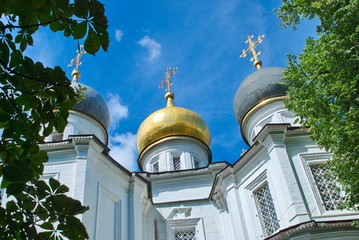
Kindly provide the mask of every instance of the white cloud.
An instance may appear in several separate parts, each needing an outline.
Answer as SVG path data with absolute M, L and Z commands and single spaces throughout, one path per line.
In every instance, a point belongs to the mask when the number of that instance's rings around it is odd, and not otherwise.
M 121 104 L 119 95 L 115 94 L 108 93 L 107 95 L 108 101 L 107 99 L 107 104 L 109 109 L 110 115 L 110 130 L 112 130 L 116 129 L 120 120 L 128 117 L 128 106 L 126 106 Z
M 115 37 L 117 42 L 120 42 L 121 41 L 124 34 L 121 30 L 117 29 L 115 31 Z
M 129 133 L 121 134 L 114 134 L 116 135 L 110 137 L 110 140 L 109 147 L 111 150 L 109 154 L 118 162 L 123 166 L 130 171 L 138 171 L 139 169 L 137 162 L 136 138 L 136 135 L 132 133 L 128 132 Z
M 110 156 L 112 157 L 123 166 L 130 171 L 138 171 L 139 169 L 137 163 L 136 135 L 130 132 L 124 134 L 114 133 L 114 131 L 117 127 L 121 119 L 124 119 L 128 117 L 128 107 L 122 104 L 121 103 L 119 94 L 113 94 L 109 93 L 107 96 L 107 103 L 109 110 L 111 118 L 110 133 L 111 133 L 109 143 L 110 152 Z
M 148 36 L 145 36 L 136 43 L 147 49 L 149 53 L 148 60 L 149 61 L 153 61 L 157 59 L 161 54 L 161 44 L 156 41 Z

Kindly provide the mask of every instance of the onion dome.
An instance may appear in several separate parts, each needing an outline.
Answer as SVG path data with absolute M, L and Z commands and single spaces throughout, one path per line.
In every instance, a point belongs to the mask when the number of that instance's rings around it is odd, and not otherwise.
M 282 68 L 274 67 L 269 68 L 259 69 L 247 77 L 241 84 L 237 90 L 234 99 L 234 112 L 237 120 L 241 127 L 243 127 L 244 122 L 249 114 L 251 112 L 258 106 L 262 103 L 267 102 L 274 100 L 278 100 L 278 97 L 282 97 L 286 96 L 286 92 L 287 88 L 279 83 L 284 75 Z
M 87 88 L 84 92 L 84 99 L 74 105 L 72 109 L 73 110 L 81 112 L 91 117 L 97 121 L 107 130 L 108 130 L 110 122 L 110 116 L 109 111 L 107 105 L 105 101 L 99 93 L 91 87 L 84 84 L 79 84 L 78 79 L 80 75 L 79 71 L 75 70 L 72 72 L 73 80 L 71 86 L 75 88 Z
M 153 113 L 145 119 L 139 128 L 137 135 L 137 147 L 139 154 L 150 145 L 158 140 L 171 136 L 187 136 L 195 138 L 203 142 L 208 146 L 210 145 L 210 132 L 204 120 L 196 113 L 184 108 L 174 106 L 173 102 L 174 94 L 170 92 L 166 92 L 165 98 L 167 101 L 167 107 L 159 110 Z

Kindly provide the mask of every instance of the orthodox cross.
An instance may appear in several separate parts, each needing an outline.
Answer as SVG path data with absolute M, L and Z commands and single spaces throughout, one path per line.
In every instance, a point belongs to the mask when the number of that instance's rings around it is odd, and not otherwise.
M 260 69 L 262 67 L 262 63 L 258 58 L 258 56 L 262 53 L 257 51 L 255 48 L 257 44 L 261 43 L 265 35 L 259 36 L 258 35 L 258 39 L 254 42 L 252 42 L 252 37 L 253 39 L 254 35 L 250 35 L 252 36 L 248 36 L 246 42 L 244 43 L 249 43 L 249 47 L 245 50 L 242 50 L 242 55 L 241 53 L 240 57 L 246 57 L 248 52 L 251 51 L 251 52 L 253 56 L 250 60 L 251 61 L 255 60 L 254 62 L 254 66 L 258 69 Z
M 75 68 L 74 71 L 78 71 L 79 66 L 83 63 L 81 62 L 80 58 L 87 52 L 83 49 L 83 45 L 78 45 L 78 49 L 76 50 L 77 54 L 77 56 L 73 59 L 71 61 L 68 66 L 69 67 L 70 67 L 76 62 Z
M 165 72 L 166 76 L 164 80 L 162 80 L 159 86 L 159 87 L 163 87 L 166 83 L 166 89 L 164 89 L 168 92 L 171 92 L 171 86 L 174 84 L 170 81 L 170 77 L 175 74 L 178 68 L 176 67 L 173 68 L 167 67 Z

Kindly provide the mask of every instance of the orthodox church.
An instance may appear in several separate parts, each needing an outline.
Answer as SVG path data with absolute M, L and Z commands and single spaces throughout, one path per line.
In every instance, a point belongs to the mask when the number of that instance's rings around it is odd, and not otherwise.
M 109 156 L 108 140 L 109 112 L 105 101 L 96 90 L 78 82 L 80 74 L 77 68 L 73 71 L 73 87 L 86 87 L 84 99 L 72 108 L 64 134 L 53 132 L 42 147 L 48 152 L 49 160 L 45 167 L 43 178 L 55 178 L 70 188 L 69 195 L 91 208 L 80 217 L 87 228 L 90 239 L 105 240 L 204 240 L 315 239 L 359 239 L 359 229 L 353 228 L 353 219 L 358 219 L 359 213 L 338 209 L 341 194 L 335 181 L 326 175 L 327 170 L 320 166 L 330 158 L 331 154 L 318 147 L 311 139 L 308 130 L 295 124 L 296 115 L 285 108 L 283 101 L 286 97 L 286 88 L 280 84 L 284 69 L 275 67 L 263 68 L 251 41 L 250 48 L 253 54 L 257 70 L 243 80 L 234 97 L 234 114 L 240 126 L 242 137 L 250 147 L 233 165 L 226 162 L 217 162 L 212 158 L 210 144 L 211 140 L 210 131 L 202 118 L 191 110 L 175 106 L 174 95 L 170 90 L 170 76 L 175 72 L 168 68 L 166 78 L 162 84 L 167 84 L 166 107 L 155 111 L 144 120 L 138 130 L 137 136 L 138 162 L 141 172 L 130 172 Z

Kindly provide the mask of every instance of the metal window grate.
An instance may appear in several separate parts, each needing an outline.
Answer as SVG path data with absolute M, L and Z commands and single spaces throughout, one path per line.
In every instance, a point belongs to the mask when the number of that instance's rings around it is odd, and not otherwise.
M 338 186 L 335 181 L 334 179 L 329 176 L 330 172 L 330 170 L 319 165 L 314 165 L 310 167 L 310 168 L 323 202 L 324 206 L 326 210 L 336 210 L 338 207 L 340 203 L 340 192 Z
M 153 166 L 153 172 L 159 172 L 159 165 L 158 161 L 154 163 Z
M 173 156 L 173 164 L 174 170 L 180 170 L 181 166 L 179 165 L 181 164 L 180 160 L 180 156 Z
M 193 231 L 182 231 L 184 232 L 179 232 L 175 233 L 175 240 L 194 240 L 196 239 L 195 234 L 195 232 Z
M 266 184 L 257 190 L 254 194 L 259 212 L 261 222 L 265 230 L 266 236 L 269 236 L 273 234 L 280 227 L 278 219 L 273 202 L 273 201 L 268 184 Z

